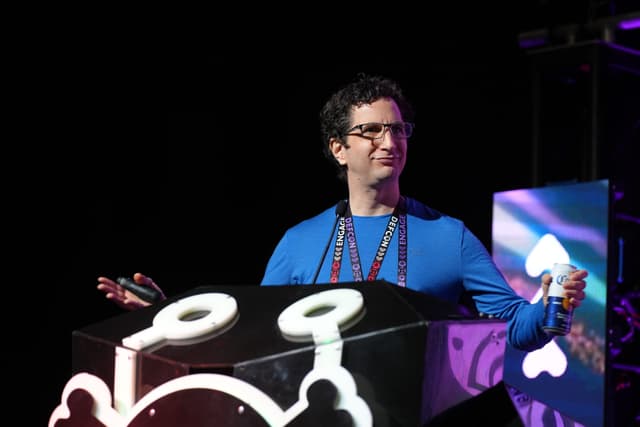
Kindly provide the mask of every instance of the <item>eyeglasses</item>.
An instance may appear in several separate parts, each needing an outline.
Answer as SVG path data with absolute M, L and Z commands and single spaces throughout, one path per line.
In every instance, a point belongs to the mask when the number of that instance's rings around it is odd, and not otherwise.
M 344 135 L 353 135 L 362 137 L 373 140 L 379 140 L 383 138 L 387 129 L 389 129 L 393 137 L 407 139 L 413 134 L 414 124 L 409 122 L 395 122 L 393 123 L 366 123 L 357 125 L 349 129 Z M 361 133 L 351 133 L 357 129 Z

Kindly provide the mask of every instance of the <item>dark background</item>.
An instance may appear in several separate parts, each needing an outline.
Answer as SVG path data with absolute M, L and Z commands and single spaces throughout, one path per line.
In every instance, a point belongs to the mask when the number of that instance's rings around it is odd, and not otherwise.
M 219 32 L 165 41 L 160 54 L 151 49 L 153 34 L 112 44 L 107 36 L 94 43 L 77 42 L 77 35 L 68 34 L 53 42 L 44 41 L 49 72 L 29 81 L 43 119 L 24 131 L 40 143 L 22 145 L 28 165 L 12 178 L 22 184 L 11 192 L 22 208 L 7 229 L 20 242 L 10 249 L 21 277 L 14 308 L 27 314 L 37 312 L 37 326 L 11 329 L 21 344 L 10 346 L 10 354 L 34 367 L 30 374 L 47 385 L 38 389 L 38 425 L 45 424 L 71 374 L 71 331 L 123 312 L 95 289 L 97 276 L 130 276 L 139 271 L 150 275 L 171 296 L 203 284 L 258 285 L 270 253 L 286 228 L 334 204 L 346 191 L 321 151 L 316 114 L 331 92 L 354 77 L 355 72 L 381 73 L 398 80 L 417 109 L 415 133 L 410 141 L 409 158 L 402 180 L 403 192 L 463 221 L 490 248 L 492 193 L 532 186 L 531 97 L 528 56 L 518 45 L 518 35 L 524 31 L 610 16 L 613 3 L 531 2 L 517 10 L 468 10 L 461 19 L 455 5 L 445 7 L 416 33 L 395 39 L 393 14 L 377 9 L 374 25 L 349 28 L 343 22 L 336 24 L 342 38 L 338 43 L 302 37 L 298 31 L 280 34 L 260 31 L 244 34 Z M 630 3 L 617 2 L 618 14 L 632 11 Z M 633 44 L 635 39 L 621 33 L 618 41 Z M 26 298 L 34 309 L 18 309 Z M 19 385 L 32 388 L 30 380 Z

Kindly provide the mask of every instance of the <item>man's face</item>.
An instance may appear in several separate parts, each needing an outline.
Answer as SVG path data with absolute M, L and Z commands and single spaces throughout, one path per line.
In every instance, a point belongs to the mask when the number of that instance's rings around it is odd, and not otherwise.
M 351 130 L 346 137 L 346 147 L 337 143 L 332 144 L 332 148 L 337 160 L 342 164 L 347 166 L 347 174 L 350 185 L 357 184 L 369 186 L 391 180 L 398 180 L 406 162 L 407 138 L 402 136 L 403 130 L 403 119 L 397 104 L 392 99 L 384 98 L 352 109 Z M 379 126 L 384 124 L 393 126 Z

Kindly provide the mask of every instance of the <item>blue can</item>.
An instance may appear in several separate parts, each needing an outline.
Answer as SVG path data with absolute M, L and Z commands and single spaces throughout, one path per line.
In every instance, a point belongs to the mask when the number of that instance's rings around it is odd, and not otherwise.
M 551 271 L 552 280 L 549 289 L 543 325 L 543 329 L 550 335 L 565 335 L 569 333 L 571 328 L 573 313 L 573 307 L 569 302 L 569 298 L 565 297 L 562 285 L 573 271 L 576 271 L 576 267 L 570 264 L 555 263 Z

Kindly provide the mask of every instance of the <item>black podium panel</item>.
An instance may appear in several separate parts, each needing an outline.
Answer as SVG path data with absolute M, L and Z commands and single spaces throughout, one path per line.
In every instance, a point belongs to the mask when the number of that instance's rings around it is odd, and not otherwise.
M 330 285 L 246 286 L 212 286 L 200 287 L 152 306 L 87 326 L 73 333 L 73 374 L 91 374 L 101 379 L 114 396 L 114 407 L 118 404 L 123 382 L 128 383 L 129 407 L 143 399 L 146 405 L 158 388 L 179 377 L 215 374 L 215 378 L 231 377 L 236 381 L 230 387 L 247 384 L 263 393 L 284 412 L 305 400 L 305 392 L 311 394 L 308 375 L 312 372 L 324 372 L 322 367 L 339 365 L 355 383 L 359 402 L 369 411 L 376 426 L 420 425 L 449 407 L 480 393 L 502 379 L 502 364 L 505 340 L 505 327 L 502 321 L 465 318 L 455 305 L 381 281 Z M 176 338 L 170 333 L 138 348 L 132 339 L 158 322 L 159 315 L 174 304 L 208 295 L 227 295 L 237 307 L 233 316 L 228 316 L 225 325 L 206 333 L 184 338 Z M 320 328 L 309 335 L 292 334 L 285 330 L 281 318 L 284 312 L 304 301 L 337 289 L 361 295 L 361 306 L 353 316 L 333 330 Z M 341 301 L 337 304 L 317 304 L 303 310 L 305 318 L 322 317 L 328 312 L 341 310 Z M 195 320 L 206 315 L 196 306 L 191 314 Z M 122 352 L 133 361 L 122 368 Z M 247 402 L 249 407 L 260 407 Z M 293 419 L 288 425 L 297 425 Z

